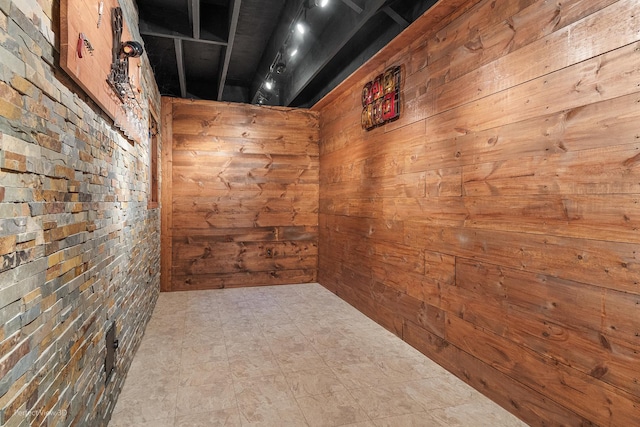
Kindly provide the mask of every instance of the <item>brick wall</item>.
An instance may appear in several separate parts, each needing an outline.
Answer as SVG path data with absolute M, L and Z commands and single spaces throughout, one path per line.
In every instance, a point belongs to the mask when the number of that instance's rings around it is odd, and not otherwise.
M 59 48 L 58 2 L 54 0 L 0 0 L 0 425 L 106 425 L 127 371 L 159 292 L 159 209 L 147 209 L 149 193 L 149 142 L 130 144 L 113 126 L 111 122 L 65 74 L 58 66 Z M 105 385 L 105 332 L 112 322 L 116 323 L 117 337 L 120 341 L 114 373 Z M 159 95 L 147 60 L 144 56 L 144 92 L 159 112 Z M 120 0 L 132 33 L 137 34 L 137 18 L 132 0 Z

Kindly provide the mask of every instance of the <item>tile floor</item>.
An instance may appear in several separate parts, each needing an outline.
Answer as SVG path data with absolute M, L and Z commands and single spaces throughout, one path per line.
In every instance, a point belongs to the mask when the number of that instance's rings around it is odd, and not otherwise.
M 295 285 L 171 293 L 161 294 L 112 416 L 110 427 L 138 426 L 142 427 L 251 426 L 342 426 L 365 427 L 444 426 L 525 426 L 519 420 L 459 380 L 318 284 Z

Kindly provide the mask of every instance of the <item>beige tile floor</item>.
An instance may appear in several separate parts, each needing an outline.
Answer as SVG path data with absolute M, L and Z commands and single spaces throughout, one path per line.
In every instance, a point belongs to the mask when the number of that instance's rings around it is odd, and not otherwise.
M 280 286 L 171 293 L 162 293 L 133 362 L 110 422 L 109 427 L 138 426 L 142 427 L 197 426 L 342 426 L 365 427 L 444 426 L 525 426 L 519 420 L 446 371 L 318 284 Z

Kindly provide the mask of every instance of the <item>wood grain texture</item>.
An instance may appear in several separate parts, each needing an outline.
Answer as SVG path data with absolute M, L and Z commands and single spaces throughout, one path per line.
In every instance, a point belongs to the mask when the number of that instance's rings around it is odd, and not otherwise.
M 440 1 L 398 37 L 409 44 L 391 43 L 312 109 L 320 112 L 319 282 L 531 425 L 634 425 L 640 413 L 640 149 L 640 5 L 634 0 L 570 0 L 562 3 L 539 0 L 478 1 L 474 2 Z M 367 132 L 358 127 L 362 84 L 389 65 L 403 65 L 401 119 Z
M 171 185 L 171 197 L 167 196 L 167 217 L 171 217 L 171 225 L 163 230 L 169 255 L 166 261 L 171 273 L 166 277 L 166 290 L 213 289 L 217 288 L 309 282 L 317 280 L 318 248 L 319 154 L 318 149 L 318 114 L 305 110 L 261 107 L 237 104 L 172 99 L 166 132 L 171 131 L 168 157 L 171 163 L 163 178 Z
M 162 168 L 161 173 L 161 291 L 167 291 L 171 290 L 172 276 L 172 246 L 173 224 L 173 211 L 171 207 L 173 199 L 172 162 L 173 144 L 172 140 L 173 136 L 172 127 L 173 119 L 173 98 L 162 97 L 161 102 L 161 126 L 163 138 L 163 142 L 161 152 L 161 164 Z

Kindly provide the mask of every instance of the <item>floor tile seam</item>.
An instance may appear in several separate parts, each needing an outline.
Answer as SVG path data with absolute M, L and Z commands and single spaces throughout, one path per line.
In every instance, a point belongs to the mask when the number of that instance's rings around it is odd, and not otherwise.
M 267 345 L 264 349 L 266 353 L 267 350 L 269 354 L 259 354 L 257 353 L 248 355 L 240 353 L 232 356 L 228 356 L 229 362 L 245 361 L 250 360 L 248 361 L 253 361 L 263 359 L 261 360 L 268 359 L 266 358 L 275 360 L 275 355 L 272 351 Z M 238 345 L 242 345 L 244 343 L 233 343 Z
M 154 421 L 175 417 L 177 413 L 176 406 L 177 408 L 177 392 L 176 395 L 176 400 L 172 408 L 173 415 L 168 417 L 160 417 L 158 416 L 157 418 L 152 415 L 150 419 L 145 419 L 144 423 L 145 422 Z M 124 425 L 128 425 L 127 424 L 129 420 L 124 420 Z M 115 427 L 123 423 L 118 423 Z M 120 397 L 121 396 L 117 397 L 120 398 Z M 111 419 L 110 422 L 111 424 Z
M 229 319 L 225 319 L 228 321 L 221 321 L 219 327 L 222 332 L 229 331 L 229 332 L 233 331 L 246 329 L 249 330 L 253 327 L 254 329 L 257 325 L 253 321 L 245 323 L 243 322 L 239 322 L 229 321 Z
M 238 344 L 239 345 L 256 341 L 265 340 L 267 339 L 261 331 L 251 332 L 253 333 L 241 332 L 235 333 L 228 332 L 224 334 L 222 338 L 225 340 L 226 345 Z
M 269 399 L 268 401 L 258 401 L 259 404 L 266 404 L 271 405 L 278 402 L 285 402 L 294 400 L 297 398 L 293 395 L 289 396 Z M 239 408 L 245 406 L 250 406 L 248 405 L 243 405 L 241 401 L 237 396 L 238 393 L 236 393 L 236 399 Z M 298 404 L 296 400 L 296 404 L 298 407 Z M 298 409 L 300 409 L 299 406 Z
M 149 341 L 149 337 L 145 334 L 143 334 L 142 338 L 134 353 L 131 358 L 132 363 L 140 354 L 140 350 L 143 345 L 145 341 Z M 182 347 L 181 345 L 178 351 L 180 351 L 180 355 L 179 359 L 181 360 L 182 356 Z M 131 366 L 130 365 L 125 377 L 125 382 L 127 378 L 130 371 Z M 173 351 L 168 351 L 169 353 L 173 353 Z M 156 352 L 156 354 L 158 353 L 162 353 L 160 352 Z M 146 329 L 145 327 L 145 331 L 146 333 Z
M 292 386 L 288 379 L 286 373 L 282 372 L 282 369 L 280 368 L 282 374 L 268 375 L 266 376 L 282 376 L 287 386 L 288 395 L 287 397 L 279 398 L 274 399 L 273 402 L 289 400 L 294 400 L 299 411 L 304 417 L 304 413 L 299 403 L 295 394 Z M 236 396 L 236 400 L 238 400 L 238 405 L 240 408 L 240 403 L 237 397 L 238 393 L 235 388 L 236 380 L 234 378 L 234 391 Z M 261 378 L 259 377 L 251 377 L 244 380 L 250 379 Z M 305 418 L 305 423 L 306 421 L 309 426 L 309 422 Z
M 305 347 L 301 350 L 290 349 L 284 348 L 280 345 L 279 347 L 274 345 L 275 349 L 270 347 L 273 353 L 276 357 L 279 355 L 301 355 L 310 353 L 317 357 L 321 358 L 320 354 L 312 347 Z M 276 351 L 280 349 L 283 349 L 283 351 Z
M 350 389 L 345 386 L 345 388 L 346 392 L 350 395 L 353 400 L 367 417 L 369 421 L 373 423 L 374 418 L 371 417 L 368 412 L 359 402 L 354 395 Z M 372 386 L 370 387 L 364 387 L 367 388 L 374 388 L 377 386 Z
M 434 421 L 437 423 L 437 427 L 449 427 L 445 424 L 443 424 L 441 420 L 432 416 L 428 411 L 421 411 L 423 412 L 418 412 L 409 414 L 395 415 L 384 417 L 372 419 L 372 421 L 375 425 L 375 421 L 382 421 L 387 419 L 391 419 L 407 415 L 417 415 L 424 414 L 424 415 L 429 417 L 430 421 Z M 434 427 L 432 426 L 430 425 L 430 427 Z
M 294 396 L 296 399 L 300 398 L 300 399 L 304 398 L 315 397 L 324 395 L 332 393 L 335 393 L 335 391 L 331 391 L 329 392 L 309 393 L 302 395 L 298 395 L 296 396 L 294 392 Z M 339 384 L 343 386 L 343 388 L 342 390 L 348 390 L 341 384 Z M 342 391 L 341 390 L 337 390 L 340 391 Z
M 311 348 L 307 348 L 301 351 L 288 350 L 280 352 L 273 351 L 274 356 L 278 359 L 278 356 L 288 355 L 303 356 L 310 356 L 315 357 L 321 360 L 326 366 L 326 361 L 322 357 L 315 349 Z
M 276 365 L 278 369 L 279 373 L 279 374 L 258 375 L 246 376 L 239 376 L 234 374 L 234 372 L 230 372 L 234 380 L 234 385 L 236 380 L 240 381 L 242 380 L 246 380 L 258 378 L 267 376 L 272 375 L 285 375 L 281 368 L 277 363 L 277 361 L 276 360 Z M 234 390 L 235 392 L 235 387 Z
M 434 406 L 427 407 L 426 405 L 421 402 L 417 401 L 418 404 L 424 408 L 424 412 L 430 415 L 434 411 L 449 408 L 458 406 L 462 405 L 462 404 L 452 405 L 448 405 L 445 403 L 438 400 L 429 400 L 431 401 L 429 402 L 434 404 Z M 468 402 L 466 400 L 463 404 L 467 404 L 472 402 Z
M 174 413 L 174 427 L 176 423 L 179 415 L 178 410 L 178 403 L 179 391 L 181 387 L 180 383 L 182 374 L 182 365 L 180 362 L 178 377 L 178 384 L 175 395 L 175 399 L 173 411 Z M 185 338 L 187 334 L 186 325 L 187 314 L 189 310 L 185 309 L 182 313 L 182 329 L 183 331 L 181 343 L 179 351 L 180 355 L 179 360 L 182 361 L 183 357 L 183 353 Z M 187 300 L 187 306 L 189 303 Z
M 224 351 L 227 362 L 230 366 L 230 362 L 228 348 L 226 341 L 223 338 Z
M 193 324 L 185 325 L 185 334 L 188 332 L 192 333 L 209 334 L 218 334 L 222 335 L 223 331 L 222 326 L 218 324 L 212 323 L 202 322 L 196 323 L 198 324 Z
M 328 396 L 337 397 L 337 392 L 328 392 L 326 393 L 322 393 L 311 395 L 295 397 L 297 403 L 300 409 L 302 414 L 304 415 L 304 411 L 302 409 L 299 399 L 312 398 L 320 396 Z M 366 421 L 373 422 L 372 418 L 368 414 L 357 401 L 354 397 L 345 386 L 345 390 L 349 395 L 353 401 L 364 415 L 365 415 L 367 419 Z M 351 422 L 343 424 L 337 424 L 331 427 L 337 427 L 349 425 L 354 423 Z M 355 423 L 365 422 L 363 421 L 357 421 Z
M 295 374 L 298 374 L 306 372 L 314 372 L 314 370 L 306 370 L 294 371 L 285 373 L 285 378 L 295 398 L 299 397 L 301 398 L 305 397 L 316 396 L 326 394 L 329 392 L 315 393 L 308 393 L 302 396 L 296 396 L 295 393 L 292 382 L 290 382 L 290 377 Z M 346 390 L 346 388 L 334 374 L 335 378 L 342 387 Z M 322 369 L 329 369 L 327 367 Z
M 207 384 L 195 385 L 185 385 L 179 384 L 177 389 L 196 388 L 206 386 L 208 386 L 212 384 L 231 384 L 232 388 L 233 386 L 233 376 L 230 374 L 228 378 L 225 380 L 213 381 L 205 383 Z M 233 388 L 234 391 L 233 396 L 234 400 L 236 400 L 236 397 L 235 388 Z M 210 412 L 208 411 L 205 411 L 201 412 L 193 412 L 195 413 L 199 413 Z M 177 411 L 176 412 L 176 416 L 178 416 Z M 177 401 L 176 403 L 176 408 L 177 406 Z M 226 409 L 228 408 L 224 408 L 222 409 Z
M 237 344 L 241 345 L 246 341 L 248 342 L 253 340 L 250 339 L 240 341 L 236 340 L 235 341 L 230 338 L 232 337 L 227 337 L 224 333 L 223 335 L 223 339 L 225 343 L 225 346 L 228 346 L 232 344 Z M 266 342 L 266 339 L 263 334 L 261 330 L 260 333 L 261 339 L 264 339 Z
M 149 389 L 149 385 L 142 386 L 129 386 L 125 392 L 124 386 L 118 397 L 119 398 L 122 396 L 124 391 L 124 396 L 128 398 L 128 401 L 135 401 L 140 400 L 147 401 L 149 400 L 148 396 L 144 395 L 143 397 L 137 398 L 139 392 L 143 392 Z M 162 395 L 168 395 L 174 393 L 177 395 L 179 384 L 179 379 L 176 379 L 176 386 L 167 387 L 167 391 Z M 132 393 L 137 393 L 133 396 L 127 396 Z
M 298 396 L 297 398 L 294 394 L 293 398 L 295 402 L 299 412 L 302 416 L 305 421 L 306 425 L 306 426 L 310 427 L 311 426 L 311 422 L 307 415 L 305 413 L 303 409 L 298 400 Z
M 299 337 L 295 334 L 284 335 L 280 335 L 269 333 L 265 333 L 263 330 L 263 335 L 268 342 L 276 343 L 287 342 L 294 340 L 295 340 Z M 300 333 L 300 338 L 304 338 L 303 339 L 308 341 L 308 338 Z
M 301 372 L 309 371 L 308 367 L 307 369 L 303 368 L 302 369 L 290 370 L 285 372 L 283 371 L 285 374 L 286 375 L 297 374 Z M 316 367 L 318 369 L 324 369 L 329 367 L 325 365 L 326 366 L 318 367 L 320 368 Z
M 303 329 L 300 328 L 298 324 L 299 323 L 305 323 L 303 322 L 294 322 L 296 321 L 292 322 L 296 327 L 305 337 L 311 341 L 311 337 L 309 335 L 313 336 L 314 335 L 318 335 L 318 333 L 313 333 L 309 332 L 305 334 Z
M 236 400 L 238 403 L 237 409 L 238 413 L 238 415 L 240 418 L 240 425 L 245 426 L 251 426 L 256 424 L 248 423 L 244 423 L 242 417 L 243 411 L 242 413 L 240 402 L 239 404 L 238 399 L 236 395 Z M 302 416 L 305 422 L 305 426 L 309 426 L 309 423 L 306 418 L 302 409 L 293 395 L 291 400 L 290 398 L 289 401 L 293 400 L 294 401 L 299 412 Z M 288 399 L 275 399 L 270 403 L 284 401 Z
M 256 350 L 252 350 L 252 353 L 249 354 L 243 353 L 236 354 L 228 357 L 230 363 L 233 361 L 264 359 L 271 359 L 275 361 L 275 354 L 267 344 L 266 346 Z M 238 344 L 236 341 L 235 345 L 240 346 L 245 343 L 240 342 Z
M 187 317 L 183 315 L 177 316 L 170 316 L 170 323 L 166 322 L 167 318 L 158 319 L 153 317 L 154 315 L 152 314 L 150 319 L 148 324 L 147 322 L 147 328 L 149 325 L 153 329 L 161 328 L 162 329 L 175 327 L 180 328 L 184 328 Z M 157 322 L 160 325 L 156 325 Z
M 415 404 L 419 406 L 422 410 L 417 412 L 408 412 L 401 414 L 390 415 L 386 415 L 381 417 L 374 417 L 368 414 L 367 410 L 361 406 L 361 407 L 369 416 L 372 421 L 381 419 L 394 417 L 397 416 L 414 414 L 419 413 L 429 413 L 430 409 L 425 407 L 421 402 L 417 400 L 412 396 L 406 393 L 403 394 L 412 400 Z M 359 402 L 353 392 L 359 390 L 374 389 L 378 389 L 382 387 L 378 385 L 373 386 L 352 388 L 347 390 L 355 401 Z M 397 391 L 390 390 L 395 397 L 398 394 Z M 395 384 L 401 384 L 400 382 Z
M 222 357 L 226 360 L 228 360 L 227 347 L 226 342 L 225 344 L 223 339 L 222 341 L 216 343 L 195 345 L 187 346 L 181 346 L 182 349 L 187 350 L 191 350 L 192 352 L 196 352 L 200 349 L 207 350 L 207 353 L 213 350 L 214 347 L 224 347 L 225 350 L 224 355 L 218 357 Z M 181 356 L 185 356 L 183 353 Z
M 186 309 L 182 314 L 182 329 L 183 333 L 182 334 L 182 338 L 180 348 L 180 361 L 182 358 L 182 351 L 184 340 L 185 335 L 186 337 Z
M 331 367 L 334 365 L 340 364 L 343 366 L 358 365 L 364 363 L 369 363 L 374 364 L 374 363 L 368 356 L 364 355 L 363 354 L 362 359 L 358 360 L 360 361 L 347 363 L 343 361 L 336 361 L 336 359 L 328 356 L 322 356 L 322 353 L 321 356 L 323 360 L 327 365 Z
M 183 414 L 179 414 L 177 408 L 177 404 L 175 413 L 174 424 L 177 419 L 177 418 L 182 417 L 194 415 L 205 414 L 209 412 L 213 412 L 222 411 L 236 408 L 233 406 L 226 406 L 219 408 L 211 410 L 193 410 L 187 413 Z
M 335 368 L 330 365 L 327 365 L 333 374 L 336 379 L 337 377 L 338 382 L 348 391 L 350 387 L 345 382 L 341 377 L 341 375 L 337 372 Z
M 285 343 L 293 342 L 296 338 L 292 336 L 290 337 L 273 338 L 275 337 L 268 338 L 264 338 L 267 340 L 267 344 L 271 346 L 272 343 L 275 347 L 275 345 L 278 344 L 282 345 L 283 341 Z M 313 346 L 312 342 L 306 336 L 302 336 L 303 339 L 304 337 L 304 341 L 299 343 L 301 344 L 308 345 L 311 347 L 307 349 L 313 351 L 317 354 L 320 355 L 320 354 Z
M 302 354 L 303 354 L 303 352 L 293 351 L 285 351 L 277 352 L 273 350 L 272 349 L 272 353 L 275 359 L 276 363 L 280 364 L 284 364 L 286 362 L 281 362 L 283 359 L 283 355 Z
M 272 353 L 273 357 L 277 359 L 277 354 L 288 353 L 296 353 L 291 351 L 280 352 L 276 352 L 273 347 L 278 348 L 273 345 L 269 343 L 269 340 L 267 340 L 267 346 L 268 346 L 271 353 Z
M 197 321 L 198 322 L 206 321 L 207 322 L 212 322 L 221 323 L 221 318 L 218 314 L 214 315 L 216 316 L 208 314 L 203 316 L 203 315 L 198 314 L 200 315 L 194 316 L 189 315 L 185 316 L 185 320 L 191 322 Z
M 261 327 L 271 327 L 284 325 L 289 324 L 294 324 L 294 320 L 284 311 L 276 315 L 270 315 L 266 316 L 256 317 L 256 323 Z M 275 318 L 277 319 L 274 321 L 264 322 L 264 319 L 271 319 Z
M 227 323 L 221 323 L 220 328 L 221 332 L 225 333 L 242 332 L 249 332 L 254 330 L 259 327 L 255 322 L 251 321 L 246 323 L 245 322 Z
M 421 379 L 413 380 L 414 379 L 406 380 L 399 380 L 401 379 L 395 380 L 391 379 L 390 381 L 386 381 L 381 384 L 380 386 L 396 386 L 401 384 L 405 384 L 413 382 L 422 381 L 420 380 L 430 379 L 428 378 L 419 378 Z
M 177 411 L 178 403 L 178 393 L 176 389 L 175 398 L 175 399 L 173 407 L 173 423 L 175 427 L 178 415 L 178 409 Z
M 180 365 L 180 371 L 179 375 L 181 380 L 183 376 L 183 374 L 188 374 L 191 370 L 192 373 L 194 369 L 193 367 L 199 365 L 205 365 L 209 363 L 218 363 L 216 362 L 205 362 L 203 363 L 196 363 L 189 365 Z M 231 376 L 231 369 L 229 368 L 229 364 L 227 363 L 226 371 L 223 373 L 228 374 Z M 222 369 L 216 369 L 217 372 L 222 371 Z M 212 381 L 215 382 L 223 382 L 221 381 Z

